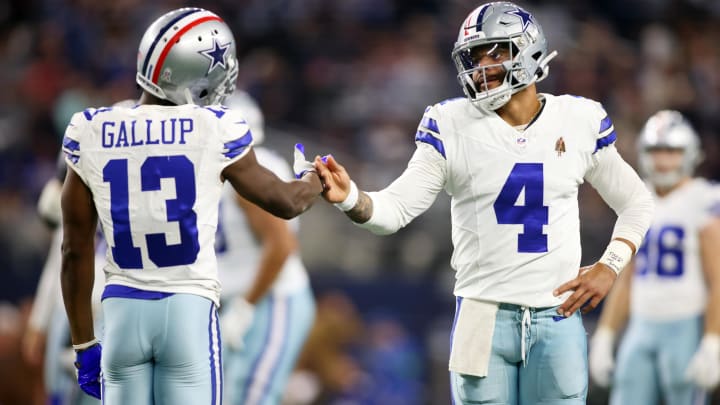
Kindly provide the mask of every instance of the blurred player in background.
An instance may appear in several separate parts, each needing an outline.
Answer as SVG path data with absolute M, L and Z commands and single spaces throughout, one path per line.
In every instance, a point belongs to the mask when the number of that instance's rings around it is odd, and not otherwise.
M 443 188 L 452 196 L 452 234 L 454 251 L 451 263 L 456 272 L 456 313 L 452 332 L 450 362 L 452 399 L 454 404 L 489 403 L 515 404 L 558 403 L 585 404 L 587 388 L 587 340 L 580 313 L 596 307 L 639 246 L 650 223 L 653 207 L 651 196 L 634 170 L 624 161 L 615 148 L 616 132 L 601 104 L 584 98 L 537 93 L 536 82 L 546 78 L 554 52 L 550 53 L 541 27 L 530 13 L 510 2 L 485 3 L 470 13 L 463 22 L 452 55 L 458 71 L 458 78 L 467 97 L 443 101 L 426 109 L 415 136 L 417 148 L 404 173 L 383 191 L 368 193 L 360 191 L 345 170 L 331 157 L 314 161 L 326 185 L 324 196 L 358 225 L 381 235 L 395 232 L 428 209 Z M 619 217 L 605 254 L 594 265 L 579 270 L 581 256 L 578 189 L 584 181 L 590 182 Z
M 219 276 L 222 287 L 220 321 L 224 345 L 223 360 L 225 371 L 225 403 L 235 405 L 270 405 L 279 404 L 289 377 L 315 318 L 315 302 L 307 273 L 299 254 L 299 243 L 296 235 L 299 225 L 298 218 L 287 221 L 272 215 L 239 195 L 230 185 L 225 184 L 220 207 L 216 248 Z M 263 113 L 247 93 L 238 90 L 224 102 L 228 108 L 239 112 L 247 121 L 253 135 L 254 149 L 258 162 L 285 180 L 293 179 L 293 170 L 280 155 L 269 149 L 257 146 L 264 141 L 265 131 Z
M 611 403 L 616 405 L 653 404 L 698 404 L 707 402 L 707 391 L 715 388 L 720 380 L 720 245 L 720 187 L 692 174 L 701 160 L 700 141 L 690 124 L 679 112 L 665 110 L 649 118 L 642 131 L 638 143 L 640 168 L 653 190 L 657 209 L 650 229 L 635 261 L 634 271 L 625 271 L 607 301 L 591 343 L 590 360 L 591 375 L 597 384 L 606 387 L 612 384 Z M 629 323 L 618 352 L 617 368 L 614 373 L 613 348 L 615 338 L 629 318 Z
M 136 80 L 143 90 L 138 106 L 89 109 L 75 114 L 66 130 L 63 145 L 69 170 L 63 185 L 62 214 L 64 231 L 61 284 L 78 370 L 78 382 L 84 391 L 103 400 L 103 404 L 221 404 L 222 396 L 221 344 L 217 316 L 220 289 L 214 246 L 219 203 L 225 179 L 246 199 L 282 218 L 293 218 L 309 208 L 323 187 L 310 162 L 298 158 L 295 163 L 299 180 L 286 183 L 258 163 L 252 148 L 252 134 L 242 115 L 219 105 L 235 88 L 238 69 L 233 34 L 223 20 L 214 13 L 198 8 L 183 8 L 166 13 L 148 27 L 139 45 Z M 94 261 L 94 238 L 98 217 L 108 244 L 105 288 L 101 299 L 105 322 L 104 351 L 94 333 L 91 301 Z

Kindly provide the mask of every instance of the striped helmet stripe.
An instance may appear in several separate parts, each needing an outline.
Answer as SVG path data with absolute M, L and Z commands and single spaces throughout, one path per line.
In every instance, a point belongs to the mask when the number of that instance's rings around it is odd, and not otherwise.
M 141 72 L 143 72 L 146 76 L 149 75 L 148 66 L 151 57 L 158 43 L 164 34 L 176 23 L 183 18 L 189 15 L 203 10 L 199 8 L 195 8 L 180 14 L 175 18 L 166 24 L 158 33 L 155 39 L 149 48 L 144 60 Z
M 205 22 L 212 21 L 223 21 L 217 16 L 213 15 L 200 18 L 191 22 L 181 29 L 177 31 L 173 37 L 169 40 L 159 57 L 156 65 L 155 65 L 153 74 L 151 79 L 152 83 L 157 84 L 161 69 L 165 59 L 173 46 L 176 43 L 177 39 L 192 28 L 196 26 Z

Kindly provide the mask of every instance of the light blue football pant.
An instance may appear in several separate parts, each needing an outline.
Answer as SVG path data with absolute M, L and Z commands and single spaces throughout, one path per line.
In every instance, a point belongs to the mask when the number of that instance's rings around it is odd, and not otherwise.
M 453 405 L 468 404 L 504 404 L 508 405 L 555 404 L 585 404 L 588 384 L 587 347 L 586 334 L 579 311 L 568 318 L 559 318 L 555 308 L 529 308 L 529 321 L 523 329 L 524 308 L 509 304 L 500 304 L 497 314 L 487 377 L 479 377 L 450 372 Z M 523 365 L 521 342 L 524 338 L 526 359 Z M 460 300 L 456 309 L 457 314 L 461 304 Z
M 650 405 L 659 404 L 661 396 L 664 403 L 672 405 L 691 405 L 708 403 L 707 393 L 684 379 L 684 375 L 691 358 L 697 349 L 703 333 L 703 318 L 699 316 L 693 318 L 667 322 L 659 322 L 633 318 L 629 324 L 619 348 L 610 401 L 611 405 L 632 405 L 637 404 Z
M 53 405 L 99 405 L 101 401 L 83 392 L 78 385 L 76 376 L 62 363 L 61 358 L 63 351 L 70 349 L 70 335 L 68 319 L 63 306 L 57 306 L 53 310 L 47 332 L 44 366 L 44 381 L 49 403 Z M 95 326 L 95 336 L 102 340 L 102 333 L 103 327 L 101 319 L 96 319 Z
M 243 339 L 243 346 L 241 350 L 234 350 L 228 347 L 224 348 L 226 404 L 235 405 L 274 405 L 280 403 L 287 381 L 315 319 L 315 301 L 310 286 L 289 296 L 284 296 L 268 294 L 256 304 L 253 323 Z
M 103 300 L 105 327 L 102 357 L 103 383 L 103 405 L 218 405 L 222 403 L 222 373 L 219 331 L 216 305 L 207 298 L 188 294 L 175 294 L 165 298 L 153 300 L 122 298 L 107 298 Z

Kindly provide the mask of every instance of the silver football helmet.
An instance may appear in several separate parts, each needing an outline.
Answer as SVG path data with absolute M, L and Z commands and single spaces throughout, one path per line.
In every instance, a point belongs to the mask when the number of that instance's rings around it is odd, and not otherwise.
M 253 139 L 255 145 L 260 145 L 264 140 L 264 116 L 256 101 L 246 92 L 238 89 L 225 100 L 224 104 L 227 108 L 239 111 L 241 115 L 247 122 L 251 130 Z
M 511 2 L 491 2 L 478 7 L 467 16 L 460 28 L 458 37 L 451 55 L 458 72 L 458 79 L 463 90 L 474 106 L 486 111 L 496 110 L 506 104 L 513 94 L 534 83 L 543 80 L 549 73 L 549 61 L 557 55 L 556 50 L 548 54 L 546 38 L 541 27 L 531 14 Z M 474 47 L 496 44 L 510 49 L 510 59 L 499 64 L 479 66 L 473 60 L 471 53 Z M 505 73 L 504 79 L 497 88 L 485 89 L 473 80 L 473 73 L 480 72 L 484 82 L 488 79 L 487 70 L 502 67 Z
M 639 168 L 643 176 L 647 178 L 655 187 L 669 188 L 675 185 L 683 178 L 692 175 L 695 169 L 702 159 L 699 137 L 691 125 L 680 112 L 671 110 L 663 110 L 656 113 L 648 119 L 643 128 L 638 139 Z M 650 153 L 653 149 L 675 149 L 683 151 L 683 157 L 682 164 L 677 170 L 661 173 L 656 170 L 654 162 Z
M 138 52 L 136 81 L 143 89 L 157 97 L 170 101 L 175 104 L 192 104 L 203 105 L 220 104 L 226 96 L 234 92 L 238 71 L 238 62 L 236 58 L 236 47 L 233 35 L 226 23 L 216 14 L 200 8 L 180 8 L 167 13 L 155 20 L 146 31 L 140 43 Z

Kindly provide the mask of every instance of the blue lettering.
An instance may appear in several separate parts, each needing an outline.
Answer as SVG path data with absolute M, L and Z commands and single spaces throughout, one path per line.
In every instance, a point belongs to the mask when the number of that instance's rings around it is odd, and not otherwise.
M 114 132 L 109 132 L 107 127 L 114 127 L 116 122 L 105 121 L 102 125 L 102 146 L 105 148 L 109 148 L 113 146 L 114 140 Z
M 171 127 L 171 135 L 169 139 L 165 137 L 166 132 L 163 129 L 162 134 L 162 143 L 165 144 L 170 144 L 174 143 L 175 139 L 175 133 L 176 127 L 175 125 L 177 120 L 176 118 L 172 118 L 170 119 Z
M 159 144 L 159 139 L 152 139 L 151 136 L 151 129 L 153 121 L 148 119 L 146 121 L 147 126 L 146 131 L 146 144 L 150 145 Z M 164 126 L 164 121 L 162 121 L 162 122 Z
M 118 135 L 117 142 L 114 147 L 127 147 L 129 146 L 127 136 L 127 132 L 124 121 L 121 121 L 119 130 Z
M 145 143 L 141 140 L 136 140 L 136 133 L 135 129 L 137 120 L 133 120 L 131 123 L 131 137 L 132 143 L 131 141 L 131 146 L 137 146 L 142 145 Z
M 192 132 L 194 127 L 194 122 L 192 119 L 188 118 L 181 118 L 180 121 L 181 134 L 180 135 L 180 144 L 184 144 L 186 143 L 185 138 L 185 134 L 188 133 Z M 185 125 L 188 124 L 187 126 Z

